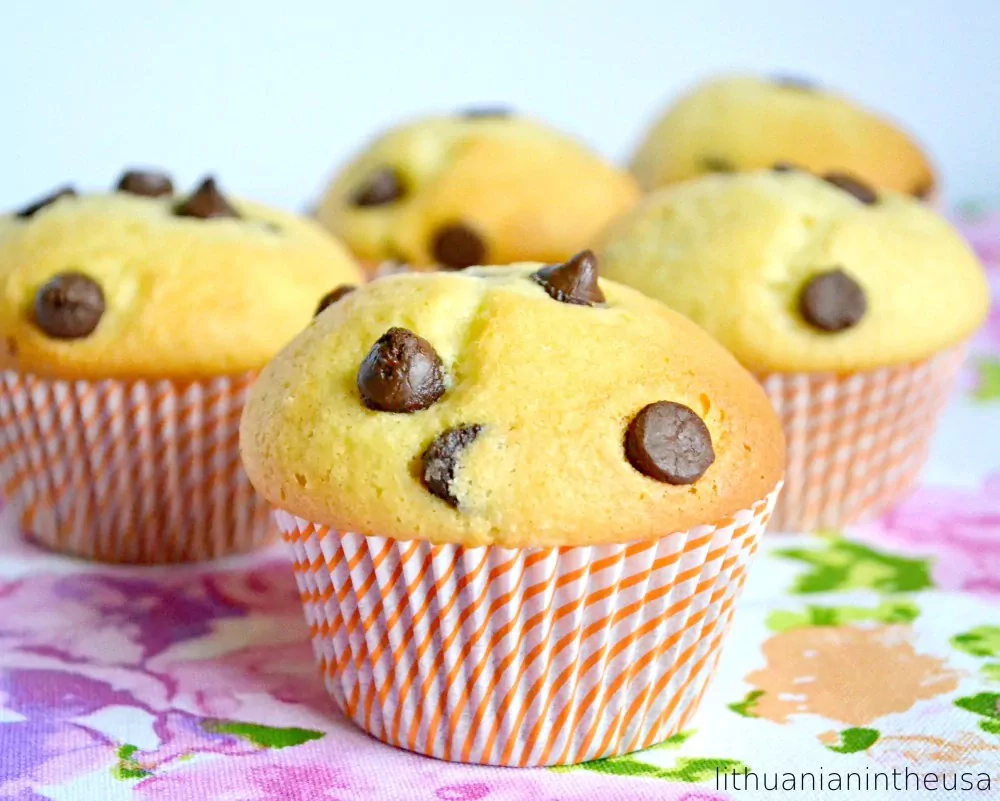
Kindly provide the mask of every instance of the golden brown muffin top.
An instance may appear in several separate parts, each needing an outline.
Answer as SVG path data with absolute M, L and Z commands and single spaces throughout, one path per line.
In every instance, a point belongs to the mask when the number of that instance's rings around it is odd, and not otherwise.
M 382 278 L 343 297 L 326 310 L 263 371 L 248 400 L 241 427 L 241 452 L 252 482 L 265 497 L 292 514 L 344 530 L 401 539 L 523 547 L 622 542 L 665 535 L 718 521 L 763 499 L 777 485 L 783 470 L 784 446 L 780 425 L 760 386 L 723 348 L 692 323 L 632 290 L 597 277 L 592 255 L 582 254 L 564 265 L 523 264 L 450 273 L 411 273 Z
M 775 163 L 789 163 L 817 174 L 833 171 L 846 171 L 875 186 L 925 198 L 934 193 L 935 181 L 931 165 L 919 146 L 894 124 L 848 100 L 813 83 L 789 77 L 726 76 L 700 84 L 675 103 L 650 128 L 633 158 L 632 171 L 647 190 L 712 172 L 740 172 L 772 167 Z
M 419 267 L 439 266 L 456 269 L 478 264 L 505 264 L 521 261 L 562 261 L 589 244 L 609 221 L 638 201 L 639 191 L 634 179 L 569 137 L 531 120 L 495 112 L 451 117 L 428 118 L 394 128 L 373 141 L 335 177 L 319 207 L 317 219 L 346 242 L 356 255 L 372 264 L 391 259 Z
M 990 299 L 983 269 L 963 238 L 939 215 L 909 196 L 873 189 L 843 174 L 826 180 L 804 173 L 768 171 L 702 178 L 665 188 L 649 196 L 642 205 L 610 227 L 599 249 L 605 274 L 663 302 L 701 325 L 750 369 L 760 372 L 834 371 L 842 373 L 918 361 L 962 342 L 982 323 Z
M 57 194 L 0 219 L 0 367 L 61 378 L 195 378 L 258 369 L 310 321 L 323 295 L 339 284 L 360 282 L 362 272 L 344 247 L 314 223 L 282 212 L 224 196 L 214 181 L 207 180 L 191 194 L 175 195 L 169 179 L 162 174 L 133 172 L 125 175 L 117 192 L 91 195 Z

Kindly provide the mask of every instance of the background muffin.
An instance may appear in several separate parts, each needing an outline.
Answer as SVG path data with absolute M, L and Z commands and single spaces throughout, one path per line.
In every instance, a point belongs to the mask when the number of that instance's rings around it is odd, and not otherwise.
M 987 311 L 988 295 L 983 270 L 966 244 L 947 222 L 913 199 L 842 178 L 830 182 L 795 170 L 707 177 L 658 191 L 608 231 L 600 251 L 607 274 L 660 300 L 699 323 L 764 380 L 767 390 L 783 415 L 789 444 L 788 475 L 776 522 L 789 527 L 839 524 L 888 502 L 913 479 L 923 461 L 935 418 L 952 380 L 962 344 L 981 323 Z
M 574 140 L 533 121 L 509 115 L 502 110 L 474 110 L 455 117 L 429 118 L 395 128 L 375 140 L 335 177 L 318 209 L 318 220 L 344 240 L 357 256 L 373 264 L 391 259 L 419 267 L 433 266 L 458 269 L 477 264 L 506 264 L 521 260 L 562 261 L 590 243 L 609 221 L 635 203 L 639 191 L 633 179 Z
M 931 197 L 936 182 L 928 159 L 915 142 L 892 123 L 842 97 L 798 78 L 737 76 L 718 78 L 698 86 L 671 106 L 649 130 L 632 159 L 631 169 L 646 190 L 707 173 L 748 171 L 787 163 L 815 173 L 846 172 L 872 185 L 923 198 Z
M 0 366 L 42 376 L 65 378 L 197 378 L 259 369 L 311 319 L 323 295 L 341 283 L 358 283 L 362 274 L 346 249 L 311 221 L 259 205 L 223 196 L 213 180 L 204 181 L 191 195 L 174 195 L 165 176 L 158 176 L 157 190 L 150 175 L 142 195 L 134 177 L 127 182 L 134 190 L 82 196 L 62 195 L 36 209 L 28 207 L 0 219 L 0 334 L 7 339 Z M 41 291 L 51 284 L 53 293 L 60 282 L 73 282 L 90 300 L 85 304 L 50 307 L 59 297 Z M 87 305 L 90 325 L 70 320 L 83 314 Z M 77 325 L 73 331 L 58 328 Z
M 620 285 L 598 281 L 594 256 L 584 252 L 563 265 L 518 264 L 509 267 L 386 277 L 349 294 L 326 311 L 265 369 L 247 404 L 241 431 L 242 456 L 255 486 L 281 509 L 278 520 L 302 568 L 297 573 L 329 689 L 346 713 L 377 738 L 445 759 L 523 765 L 575 762 L 639 748 L 676 731 L 692 712 L 710 674 L 745 568 L 780 482 L 784 447 L 778 422 L 758 384 L 721 347 L 686 319 Z M 359 607 L 383 609 L 364 622 L 367 642 L 388 642 L 397 621 L 430 615 L 427 625 L 454 633 L 417 661 L 405 646 L 381 648 L 348 671 L 337 658 L 355 600 L 327 602 L 329 586 L 352 583 Z M 576 693 L 546 688 L 539 706 L 535 671 L 503 679 L 505 691 L 489 692 L 515 658 L 556 676 L 581 673 Z M 646 703 L 653 704 L 645 723 L 624 731 L 613 724 L 615 706 Z M 582 669 L 593 636 L 606 645 Z M 369 685 L 379 698 L 360 704 L 358 692 Z M 578 611 L 553 621 L 552 608 Z M 408 725 L 400 730 L 398 711 L 406 705 Z M 416 577 L 427 558 L 429 584 Z
M 253 547 L 267 534 L 267 505 L 255 497 L 238 463 L 236 430 L 245 395 L 256 371 L 311 319 L 323 295 L 339 284 L 359 281 L 360 271 L 344 248 L 311 222 L 223 196 L 212 179 L 205 180 L 191 195 L 174 196 L 168 176 L 134 171 L 123 176 L 115 193 L 82 197 L 66 189 L 0 219 L 0 420 L 7 447 L 0 465 L 8 499 L 20 509 L 23 525 L 37 540 L 57 550 L 108 560 L 149 562 L 199 559 Z

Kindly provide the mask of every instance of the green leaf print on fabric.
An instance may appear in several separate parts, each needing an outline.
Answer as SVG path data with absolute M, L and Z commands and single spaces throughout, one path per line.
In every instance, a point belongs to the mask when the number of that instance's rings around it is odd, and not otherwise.
M 679 732 L 661 742 L 648 747 L 637 753 L 647 753 L 658 750 L 665 750 L 678 748 L 695 734 L 694 729 Z M 563 765 L 550 768 L 553 772 L 567 772 L 582 769 L 591 769 L 590 766 L 606 762 L 616 762 L 624 760 L 634 761 L 634 753 L 621 757 L 613 757 L 602 760 L 596 760 L 590 763 L 582 763 L 574 765 Z
M 1000 735 L 1000 693 L 980 693 L 974 696 L 960 698 L 955 701 L 955 706 L 981 716 L 986 719 L 979 722 L 979 728 L 988 733 Z
M 813 569 L 797 578 L 793 592 L 805 594 L 850 589 L 872 589 L 884 592 L 911 592 L 931 588 L 929 560 L 896 556 L 880 552 L 855 542 L 838 538 L 830 538 L 823 549 L 794 548 L 775 551 L 777 555 L 805 563 Z
M 1000 627 L 984 625 L 954 636 L 951 641 L 952 645 L 968 654 L 979 657 L 995 657 L 1000 656 Z
M 582 764 L 580 768 L 610 775 L 653 778 L 691 783 L 698 783 L 716 779 L 717 773 L 727 773 L 735 770 L 740 773 L 748 767 L 739 761 L 719 758 L 692 758 L 680 757 L 673 768 L 663 768 L 645 763 L 628 756 L 594 761 Z
M 778 633 L 794 628 L 824 626 L 837 626 L 866 621 L 889 624 L 910 623 L 919 616 L 919 609 L 914 603 L 907 601 L 887 601 L 874 608 L 851 606 L 833 607 L 807 606 L 805 612 L 795 612 L 778 610 L 769 614 L 766 624 L 769 629 Z
M 112 775 L 119 780 L 125 781 L 144 778 L 152 775 L 152 772 L 142 767 L 135 759 L 133 755 L 139 750 L 137 746 L 129 744 L 125 744 L 120 747 L 117 752 L 118 762 L 112 769 Z
M 979 384 L 974 393 L 974 398 L 981 401 L 992 401 L 1000 399 L 1000 360 L 993 358 L 983 358 L 977 361 L 977 367 L 979 379 Z
M 850 728 L 839 732 L 840 743 L 836 745 L 827 745 L 829 750 L 837 753 L 850 754 L 866 750 L 880 738 L 880 731 L 868 728 Z
M 618 757 L 612 757 L 575 765 L 559 766 L 550 769 L 556 772 L 566 772 L 580 770 L 586 770 L 610 775 L 652 778 L 693 783 L 697 783 L 716 779 L 716 772 L 743 771 L 747 766 L 736 760 L 716 758 L 688 757 L 679 757 L 673 767 L 665 768 L 650 764 L 637 759 L 635 753 Z M 678 748 L 696 732 L 689 730 L 680 732 L 661 742 L 650 747 L 639 753 L 647 753 L 654 750 Z
M 987 663 L 981 667 L 981 673 L 986 680 L 1000 682 L 1000 663 Z
M 202 722 L 202 727 L 207 731 L 223 734 L 230 734 L 246 740 L 263 749 L 279 749 L 299 745 L 312 740 L 318 739 L 324 736 L 323 732 L 298 728 L 282 728 L 235 721 L 213 720 Z
M 763 690 L 752 690 L 747 693 L 743 700 L 729 704 L 728 708 L 735 713 L 744 717 L 751 718 L 758 717 L 755 710 L 757 700 L 765 694 Z

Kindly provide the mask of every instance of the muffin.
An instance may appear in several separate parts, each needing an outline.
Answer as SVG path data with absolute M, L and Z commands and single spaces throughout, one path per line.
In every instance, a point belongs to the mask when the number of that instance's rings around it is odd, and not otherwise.
M 453 117 L 428 118 L 395 128 L 376 139 L 335 177 L 317 211 L 319 221 L 338 236 L 373 270 L 386 261 L 422 268 L 460 269 L 479 264 L 502 264 L 530 260 L 559 262 L 587 246 L 611 219 L 635 204 L 640 194 L 634 179 L 570 138 L 533 121 L 507 114 L 501 110 L 477 110 Z
M 891 123 L 846 99 L 799 78 L 721 77 L 697 87 L 673 105 L 650 129 L 632 159 L 632 171 L 646 190 L 713 172 L 742 172 L 786 164 L 822 175 L 832 172 L 848 173 L 871 185 L 928 200 L 935 191 L 935 180 L 931 165 L 917 143 Z
M 346 250 L 311 221 L 224 196 L 212 178 L 187 195 L 175 195 L 168 175 L 129 170 L 112 193 L 79 196 L 68 187 L 0 219 L 0 421 L 4 439 L 0 469 L 7 499 L 18 509 L 25 530 L 40 543 L 59 551 L 114 562 L 161 562 L 202 559 L 251 548 L 266 538 L 270 527 L 267 503 L 255 496 L 238 460 L 238 419 L 254 373 L 311 320 L 323 295 L 340 284 L 360 281 L 361 272 Z
M 704 327 L 760 378 L 783 419 L 789 451 L 785 489 L 771 525 L 793 530 L 841 525 L 887 506 L 911 484 L 924 461 L 934 425 L 961 360 L 963 345 L 987 313 L 988 295 L 982 267 L 956 231 L 936 213 L 911 198 L 844 179 L 827 181 L 796 170 L 707 177 L 658 191 L 608 231 L 600 248 L 605 274 L 662 301 Z
M 332 698 L 356 724 L 386 743 L 447 760 L 521 766 L 576 763 L 642 748 L 683 728 L 712 674 L 745 572 L 780 485 L 784 447 L 779 423 L 759 386 L 723 349 L 689 321 L 626 287 L 598 279 L 594 255 L 583 252 L 562 265 L 530 264 L 384 277 L 330 306 L 264 370 L 248 401 L 241 427 L 241 452 L 252 483 L 278 507 L 278 523 L 295 554 L 297 576 L 318 657 Z

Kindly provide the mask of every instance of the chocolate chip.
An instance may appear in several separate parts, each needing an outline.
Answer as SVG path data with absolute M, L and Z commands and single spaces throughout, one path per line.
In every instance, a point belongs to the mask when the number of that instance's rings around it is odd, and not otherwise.
M 66 272 L 54 276 L 37 291 L 34 303 L 34 320 L 36 325 L 49 336 L 56 339 L 77 339 L 89 336 L 97 327 L 105 310 L 105 299 L 100 285 L 90 277 L 78 272 Z
M 592 251 L 586 250 L 577 254 L 564 264 L 543 267 L 531 275 L 531 279 L 543 287 L 550 296 L 558 301 L 570 304 L 592 306 L 604 303 L 605 299 L 598 283 L 598 267 L 596 257 Z
M 431 252 L 434 259 L 442 268 L 461 269 L 481 264 L 485 261 L 487 250 L 485 242 L 479 234 L 466 224 L 455 222 L 439 228 L 435 234 L 431 246 Z
M 810 279 L 804 287 L 799 298 L 800 313 L 809 324 L 818 329 L 827 332 L 839 332 L 854 326 L 864 317 L 867 307 L 865 293 L 859 284 L 840 268 L 836 268 L 817 275 Z
M 67 185 L 44 197 L 15 213 L 16 217 L 23 219 L 31 218 L 35 214 L 42 209 L 65 197 L 76 197 L 77 193 L 73 187 Z
M 688 406 L 668 401 L 660 401 L 645 406 L 633 419 L 628 427 L 625 438 L 625 452 L 629 461 L 640 473 L 656 480 L 675 485 L 691 484 L 701 478 L 714 461 L 715 457 L 710 432 L 701 418 Z
M 173 184 L 171 178 L 165 173 L 154 171 L 128 170 L 121 177 L 116 187 L 117 191 L 124 192 L 135 195 L 154 198 L 173 194 Z
M 427 448 L 421 456 L 422 466 L 421 476 L 423 485 L 432 494 L 454 507 L 458 507 L 458 501 L 451 489 L 463 451 L 475 440 L 482 429 L 479 424 L 455 427 L 440 434 Z
M 208 177 L 203 180 L 194 193 L 175 207 L 174 212 L 176 216 L 204 219 L 225 218 L 239 218 L 239 214 L 228 202 L 218 188 L 214 177 Z
M 815 90 L 819 87 L 816 82 L 799 76 L 783 75 L 779 75 L 772 76 L 771 82 L 775 85 L 781 88 L 806 92 L 810 92 Z
M 795 172 L 802 170 L 799 166 L 793 163 L 785 161 L 780 161 L 772 164 L 772 171 L 780 173 Z
M 325 295 L 321 300 L 316 310 L 315 315 L 319 315 L 324 310 L 355 290 L 357 286 L 345 284 L 339 286 Z
M 707 156 L 702 159 L 701 163 L 702 169 L 710 172 L 723 173 L 730 173 L 735 172 L 735 166 L 730 160 L 715 156 Z
M 871 187 L 854 177 L 844 172 L 833 171 L 825 174 L 822 180 L 850 194 L 865 205 L 875 205 L 878 201 L 878 195 Z
M 509 108 L 500 106 L 486 106 L 484 107 L 474 107 L 465 109 L 460 112 L 460 116 L 465 119 L 506 118 L 512 116 L 513 111 Z
M 402 198 L 406 193 L 404 184 L 398 171 L 390 167 L 382 167 L 370 176 L 366 183 L 360 186 L 351 196 L 350 201 L 354 206 L 363 207 L 370 207 L 390 204 Z
M 933 180 L 928 179 L 917 185 L 911 192 L 911 195 L 921 200 L 927 200 L 934 192 L 935 188 Z
M 358 369 L 357 382 L 362 401 L 369 409 L 388 412 L 409 413 L 430 407 L 445 393 L 444 369 L 440 358 L 430 343 L 406 329 L 394 327 L 389 329 L 374 345 Z

